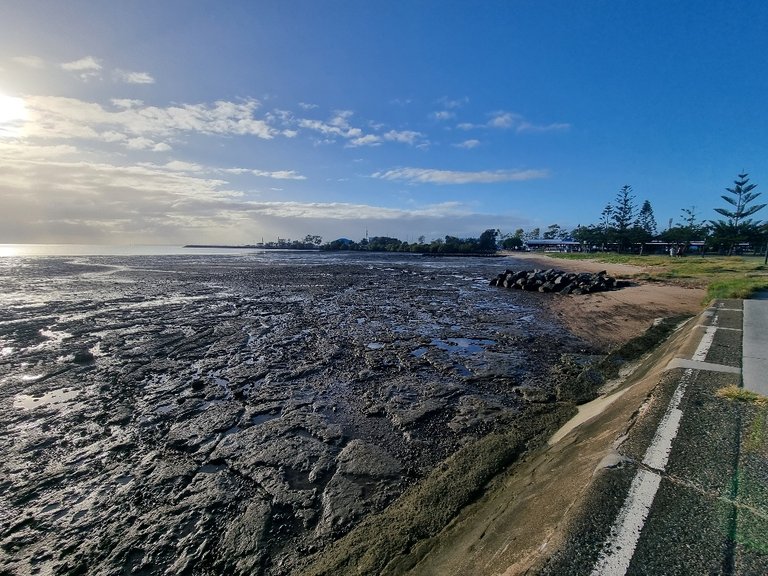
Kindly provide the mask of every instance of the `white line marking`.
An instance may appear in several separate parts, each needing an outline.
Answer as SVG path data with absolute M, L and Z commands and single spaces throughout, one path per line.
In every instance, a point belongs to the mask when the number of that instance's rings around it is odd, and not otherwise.
M 616 518 L 592 572 L 590 576 L 624 576 L 630 564 L 650 509 L 661 481 L 661 476 L 668 462 L 673 442 L 676 437 L 683 414 L 679 406 L 694 372 L 693 368 L 687 368 L 684 373 L 650 444 L 641 463 L 649 468 L 639 468 L 633 481 L 624 503 Z M 712 326 L 707 329 L 694 355 L 694 360 L 704 360 L 713 341 L 718 319 L 715 314 Z
M 641 468 L 634 478 L 624 505 L 616 519 L 609 538 L 611 549 L 603 551 L 599 560 L 592 572 L 592 576 L 613 576 L 626 574 L 643 527 L 661 480 L 659 475 Z
M 670 370 L 678 368 L 688 369 L 689 368 L 696 370 L 718 372 L 725 373 L 740 374 L 742 370 L 738 367 L 735 367 L 712 363 L 689 360 L 681 358 L 673 358 L 667 365 L 664 370 Z
M 718 318 L 716 314 L 712 323 L 706 330 L 692 358 L 695 361 L 705 361 L 707 353 L 714 339 L 715 334 L 717 331 Z
M 693 374 L 693 370 L 689 368 L 685 371 L 665 413 L 658 427 L 653 440 L 647 450 L 642 463 L 655 471 L 663 472 L 668 461 L 673 441 L 676 436 L 683 413 L 679 408 L 680 403 Z
M 740 328 L 722 327 L 718 326 L 719 331 L 720 330 L 727 330 L 741 332 L 744 331 Z M 709 325 L 701 324 L 697 324 L 696 327 L 699 328 L 707 328 L 708 326 Z

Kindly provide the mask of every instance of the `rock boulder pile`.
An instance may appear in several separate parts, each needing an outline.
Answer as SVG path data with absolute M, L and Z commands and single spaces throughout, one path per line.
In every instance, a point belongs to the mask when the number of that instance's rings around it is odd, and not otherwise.
M 575 273 L 552 269 L 542 270 L 538 269 L 532 270 L 514 271 L 508 269 L 490 281 L 490 285 L 500 287 L 530 291 L 547 292 L 556 292 L 562 294 L 584 294 L 603 291 L 607 291 L 623 287 L 628 284 L 623 281 L 619 281 L 608 275 L 606 271 L 601 271 L 597 273 Z

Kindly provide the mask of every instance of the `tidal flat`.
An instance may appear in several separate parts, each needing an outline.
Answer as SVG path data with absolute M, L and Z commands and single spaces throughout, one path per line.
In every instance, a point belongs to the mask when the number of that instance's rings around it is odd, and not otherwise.
M 489 280 L 515 262 L 507 258 L 428 258 L 406 255 L 278 253 L 236 255 L 31 257 L 0 258 L 0 574 L 290 574 L 300 570 L 302 559 L 327 548 L 369 516 L 381 512 L 455 453 L 493 433 L 506 432 L 522 419 L 554 403 L 562 355 L 588 357 L 597 351 L 565 329 L 546 303 L 557 296 L 507 291 L 488 286 Z

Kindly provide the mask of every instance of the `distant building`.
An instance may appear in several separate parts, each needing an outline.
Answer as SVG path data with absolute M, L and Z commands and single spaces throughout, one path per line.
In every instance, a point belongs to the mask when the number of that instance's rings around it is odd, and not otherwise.
M 573 240 L 553 239 L 533 239 L 524 242 L 524 249 L 533 251 L 540 250 L 552 252 L 576 252 L 581 251 L 582 247 L 581 243 Z

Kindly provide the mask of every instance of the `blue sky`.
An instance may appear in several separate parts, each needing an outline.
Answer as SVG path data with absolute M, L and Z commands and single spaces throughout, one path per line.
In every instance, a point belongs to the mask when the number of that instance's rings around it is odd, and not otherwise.
M 736 2 L 548 1 L 290 1 L 228 2 L 135 0 L 127 2 L 4 0 L 0 22 L 0 242 L 186 243 L 191 242 L 245 243 L 318 234 L 326 239 L 386 235 L 407 239 L 478 235 L 487 228 L 513 230 L 596 223 L 602 210 L 624 184 L 632 185 L 637 204 L 650 200 L 660 228 L 692 206 L 703 221 L 717 216 L 712 209 L 724 204 L 720 196 L 740 171 L 747 171 L 760 192 L 767 185 L 768 3 L 759 0 Z

